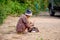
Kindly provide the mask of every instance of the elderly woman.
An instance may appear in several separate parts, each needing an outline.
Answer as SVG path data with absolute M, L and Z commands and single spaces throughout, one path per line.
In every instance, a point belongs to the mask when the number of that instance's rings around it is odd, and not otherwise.
M 25 12 L 26 13 L 21 16 L 20 17 L 20 18 L 17 24 L 16 29 L 17 33 L 25 33 L 26 28 L 28 31 L 31 27 L 32 28 L 33 25 L 31 21 L 30 23 L 28 19 L 32 16 L 32 14 L 31 10 L 28 10 Z

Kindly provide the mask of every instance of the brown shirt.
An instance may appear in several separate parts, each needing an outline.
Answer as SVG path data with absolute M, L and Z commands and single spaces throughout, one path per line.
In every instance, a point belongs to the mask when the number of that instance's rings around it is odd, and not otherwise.
M 24 32 L 26 28 L 32 27 L 29 25 L 29 23 L 27 17 L 25 15 L 21 15 L 23 16 L 20 16 L 20 18 L 17 24 L 16 29 L 17 32 Z

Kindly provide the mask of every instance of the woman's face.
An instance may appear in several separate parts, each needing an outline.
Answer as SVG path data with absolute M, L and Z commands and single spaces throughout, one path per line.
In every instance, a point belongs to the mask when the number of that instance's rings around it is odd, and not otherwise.
M 28 19 L 29 17 L 30 19 L 30 16 L 26 15 Z

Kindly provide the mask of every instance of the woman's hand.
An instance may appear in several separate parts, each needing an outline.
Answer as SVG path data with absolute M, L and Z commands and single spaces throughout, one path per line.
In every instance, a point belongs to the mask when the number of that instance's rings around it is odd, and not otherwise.
M 31 26 L 35 26 L 34 25 L 31 21 L 30 24 Z

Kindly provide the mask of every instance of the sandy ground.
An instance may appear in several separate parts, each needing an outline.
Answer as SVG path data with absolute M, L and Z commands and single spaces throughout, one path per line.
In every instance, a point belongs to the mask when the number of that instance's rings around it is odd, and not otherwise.
M 3 25 L 0 26 L 0 40 L 2 39 L 3 40 L 60 40 L 60 18 L 47 16 L 43 16 L 35 17 L 31 17 L 31 21 L 34 22 L 34 25 L 36 28 L 37 26 L 40 32 L 36 33 L 32 33 L 22 34 L 17 34 L 15 30 L 17 28 L 15 27 L 19 19 L 19 17 L 14 17 L 8 16 Z

